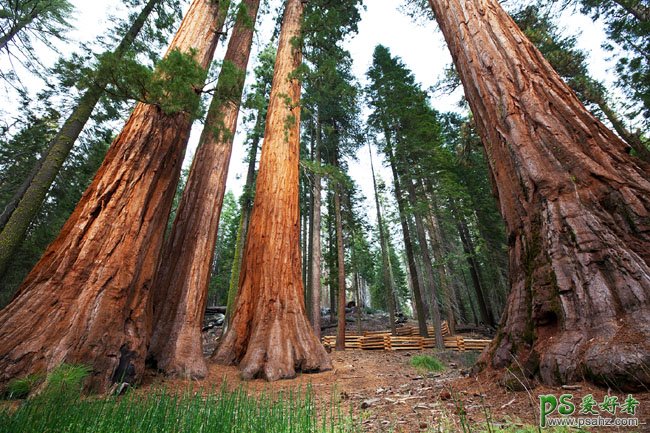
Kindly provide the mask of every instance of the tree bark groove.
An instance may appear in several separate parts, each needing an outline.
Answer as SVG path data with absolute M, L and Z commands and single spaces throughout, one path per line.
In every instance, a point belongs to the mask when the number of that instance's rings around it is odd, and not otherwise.
M 650 385 L 650 253 L 650 166 L 626 153 L 626 144 L 586 110 L 571 91 L 495 0 L 429 0 L 450 49 L 483 140 L 491 170 L 497 185 L 501 212 L 506 220 L 510 251 L 510 279 L 511 291 L 500 331 L 484 361 L 495 367 L 512 364 L 514 357 L 528 374 L 538 376 L 546 383 L 568 382 L 586 378 L 596 382 L 636 388 Z

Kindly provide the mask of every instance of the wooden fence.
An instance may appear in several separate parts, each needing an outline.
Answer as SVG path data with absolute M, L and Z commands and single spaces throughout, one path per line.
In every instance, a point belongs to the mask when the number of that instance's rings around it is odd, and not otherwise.
M 398 329 L 397 335 L 393 335 L 388 331 L 375 331 L 365 332 L 364 335 L 346 335 L 345 349 L 378 350 L 396 351 L 403 350 L 421 350 L 435 347 L 435 338 L 425 338 L 418 335 L 418 328 L 411 326 L 405 326 Z M 488 339 L 471 339 L 460 336 L 451 336 L 446 322 L 443 322 L 442 327 L 445 348 L 460 351 L 466 351 L 470 350 L 481 351 L 492 342 Z M 325 347 L 333 349 L 336 343 L 336 336 L 324 336 L 322 341 Z M 433 335 L 433 327 L 429 326 L 428 334 Z

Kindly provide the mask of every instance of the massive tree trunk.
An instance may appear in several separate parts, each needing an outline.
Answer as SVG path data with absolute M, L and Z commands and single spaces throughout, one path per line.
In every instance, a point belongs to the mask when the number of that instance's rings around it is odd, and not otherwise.
M 650 166 L 626 153 L 627 145 L 586 110 L 571 91 L 502 9 L 496 0 L 429 0 L 449 46 L 484 143 L 492 174 L 497 185 L 500 208 L 506 222 L 510 249 L 510 277 L 511 291 L 500 331 L 484 360 L 496 368 L 511 364 L 514 356 L 527 373 L 538 376 L 546 383 L 567 382 L 586 378 L 598 382 L 638 388 L 650 385 L 650 254 Z
M 373 180 L 374 194 L 375 201 L 380 244 L 382 260 L 382 274 L 389 315 L 389 324 L 392 334 L 396 334 L 395 313 L 396 308 L 395 304 L 394 287 L 394 281 L 392 273 L 389 255 L 389 245 L 387 241 L 387 235 L 383 222 L 376 177 L 375 174 L 371 148 L 370 143 L 368 144 L 371 167 L 371 172 Z M 425 321 L 424 336 L 427 336 L 426 323 Z
M 206 305 L 211 265 L 216 244 L 218 227 L 226 186 L 226 182 L 245 78 L 253 37 L 254 27 L 260 0 L 245 0 L 241 3 L 247 11 L 239 15 L 230 39 L 215 92 L 184 191 L 176 214 L 171 233 L 164 246 L 153 287 L 153 332 L 149 354 L 156 362 L 157 367 L 168 374 L 194 378 L 203 378 L 207 373 L 207 367 L 203 356 L 201 329 Z
M 138 104 L 122 131 L 113 143 L 95 178 L 59 235 L 24 281 L 16 297 L 0 314 L 0 380 L 5 381 L 13 377 L 53 368 L 63 362 L 85 364 L 93 368 L 89 385 L 95 389 L 105 389 L 115 381 L 137 382 L 142 375 L 150 330 L 150 289 L 192 121 L 188 113 L 166 115 L 158 106 Z M 214 33 L 220 5 L 210 0 L 194 0 L 170 48 L 188 52 L 193 49 L 198 63 L 207 70 L 219 37 Z M 193 83 L 200 88 L 204 83 Z
M 321 314 L 320 310 L 321 294 L 321 211 L 321 175 L 318 173 L 314 173 L 313 181 L 314 183 L 312 193 L 313 200 L 312 211 L 312 218 L 311 222 L 313 226 L 311 244 L 312 244 L 311 261 L 311 301 L 311 323 L 316 337 L 320 339 L 321 335 Z M 321 164 L 321 128 L 320 119 L 317 118 L 316 135 L 314 146 L 314 163 Z
M 242 260 L 249 224 L 253 203 L 254 187 L 256 175 L 256 170 L 255 170 L 259 145 L 262 138 L 261 133 L 254 132 L 248 157 L 249 161 L 246 180 L 242 194 L 240 223 L 238 228 L 233 262 L 227 300 L 226 316 L 224 322 L 224 332 L 228 327 L 230 322 L 232 309 L 234 308 L 237 293 Z M 254 131 L 263 131 L 263 126 L 265 122 L 263 115 L 263 111 L 259 110 L 257 114 L 257 118 Z
M 106 81 L 94 84 L 82 95 L 74 109 L 48 147 L 46 152 L 5 207 L 0 217 L 0 273 L 0 277 L 4 274 L 9 261 L 19 248 L 32 222 L 37 215 L 44 201 L 51 186 L 101 97 L 107 85 Z M 113 53 L 117 59 L 121 58 L 131 46 L 154 8 L 162 0 L 149 0 L 135 20 Z
M 300 35 L 303 7 L 301 0 L 286 0 L 284 15 L 266 124 L 265 136 L 257 182 L 255 199 L 240 277 L 240 288 L 230 327 L 213 357 L 215 361 L 225 364 L 239 364 L 244 379 L 260 377 L 270 380 L 295 377 L 296 371 L 310 372 L 331 369 L 331 361 L 320 342 L 314 335 L 305 313 L 300 264 L 299 224 L 300 220 L 298 199 L 299 169 L 300 83 L 294 72 L 301 63 L 301 48 L 295 45 Z

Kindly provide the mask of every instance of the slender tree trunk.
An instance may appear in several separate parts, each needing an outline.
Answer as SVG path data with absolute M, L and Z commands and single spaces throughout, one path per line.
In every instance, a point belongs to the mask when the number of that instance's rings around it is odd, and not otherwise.
M 610 122 L 615 130 L 620 136 L 624 140 L 633 148 L 638 157 L 650 163 L 650 151 L 648 148 L 647 144 L 643 143 L 639 134 L 631 133 L 625 126 L 619 117 L 609 105 L 605 99 L 601 94 L 599 98 L 594 98 L 593 102 L 595 102 Z
M 44 11 L 40 9 L 35 5 L 28 15 L 19 20 L 12 25 L 0 38 L 0 51 L 7 49 L 9 42 L 20 32 L 37 19 Z
M 213 259 L 232 148 L 250 53 L 259 0 L 244 0 L 242 4 L 246 11 L 238 16 L 228 45 L 220 75 L 194 159 L 170 235 L 165 244 L 153 286 L 153 332 L 149 354 L 156 362 L 158 368 L 171 375 L 203 379 L 207 373 L 207 367 L 203 356 L 201 331 L 206 304 L 210 275 L 210 266 Z
M 330 304 L 330 322 L 332 325 L 335 321 L 335 317 L 337 313 L 336 296 L 338 284 L 338 279 L 334 277 L 336 267 L 337 269 L 336 256 L 332 253 L 335 249 L 336 236 L 334 223 L 332 217 L 334 210 L 333 196 L 330 191 L 327 198 L 328 204 L 328 261 L 327 265 L 328 269 L 328 280 Z M 337 271 L 336 274 L 338 276 Z
M 138 104 L 121 133 L 112 144 L 100 169 L 56 240 L 48 247 L 43 256 L 22 284 L 16 297 L 0 314 L 0 380 L 5 381 L 13 377 L 54 368 L 63 362 L 85 364 L 93 368 L 89 386 L 103 390 L 116 381 L 137 382 L 142 375 L 151 326 L 150 290 L 192 122 L 188 113 L 167 115 L 154 105 Z M 220 5 L 208 0 L 194 0 L 169 49 L 195 50 L 195 59 L 206 71 L 219 38 L 214 31 L 219 17 Z M 193 83 L 200 88 L 204 83 Z
M 444 305 L 449 328 L 451 334 L 455 334 L 455 323 L 454 308 L 456 298 L 456 294 L 453 285 L 449 284 L 448 273 L 446 270 L 442 233 L 438 216 L 438 210 L 432 195 L 429 199 L 428 225 L 427 226 L 432 248 L 442 290 L 445 297 L 445 301 Z
M 407 259 L 413 290 L 420 336 L 428 337 L 426 321 L 426 311 L 422 295 L 422 291 L 420 283 L 421 277 L 418 272 L 415 260 L 414 248 L 405 208 L 405 202 L 392 150 L 389 150 L 389 161 L 393 177 L 393 181 L 403 235 Z M 385 134 L 387 138 L 389 134 Z
M 336 346 L 336 350 L 345 350 L 346 302 L 345 260 L 345 256 L 343 240 L 340 189 L 341 185 L 334 185 L 334 207 L 336 226 L 337 263 L 338 285 L 338 316 Z M 338 167 L 338 160 L 335 158 L 335 167 Z
M 487 302 L 483 288 L 482 280 L 480 276 L 479 265 L 475 255 L 475 250 L 471 241 L 471 235 L 468 230 L 466 222 L 458 209 L 453 208 L 457 228 L 465 256 L 476 295 L 482 320 L 484 324 L 493 327 L 496 325 L 495 321 Z
M 313 200 L 312 213 L 312 223 L 313 229 L 312 233 L 311 272 L 311 282 L 312 286 L 311 293 L 312 314 L 311 319 L 312 327 L 317 338 L 321 338 L 321 315 L 320 311 L 321 293 L 322 289 L 321 284 L 321 197 L 321 175 L 318 173 L 314 173 L 314 183 L 312 193 Z M 317 165 L 321 163 L 321 124 L 317 118 L 316 137 L 314 145 L 314 161 Z
M 502 367 L 516 360 L 529 374 L 539 376 L 545 383 L 568 382 L 583 378 L 628 388 L 641 388 L 650 385 L 650 283 L 650 165 L 625 153 L 627 145 L 585 109 L 574 94 L 506 14 L 496 0 L 430 0 L 464 86 L 465 94 L 475 116 L 497 186 L 500 208 L 506 222 L 510 255 L 510 279 L 511 291 L 500 331 L 489 352 L 481 360 L 495 367 Z
M 0 277 L 5 273 L 8 262 L 20 246 L 30 225 L 38 213 L 44 201 L 51 186 L 98 102 L 107 86 L 107 82 L 100 82 L 93 85 L 82 95 L 73 111 L 63 124 L 60 130 L 50 143 L 47 151 L 11 199 L 0 216 Z M 131 46 L 154 8 L 162 0 L 149 0 L 129 29 L 114 52 L 117 58 L 122 57 Z
M 371 166 L 371 173 L 372 173 L 378 225 L 380 246 L 381 250 L 383 271 L 382 273 L 389 313 L 389 318 L 391 333 L 396 335 L 395 312 L 394 281 L 391 268 L 389 254 L 388 243 L 383 221 L 376 178 L 375 174 L 371 148 L 370 143 L 368 144 Z M 426 322 L 425 324 L 425 335 L 426 333 Z
M 270 380 L 295 377 L 296 371 L 310 372 L 331 369 L 331 362 L 319 340 L 314 336 L 305 313 L 300 264 L 299 172 L 300 83 L 294 73 L 301 63 L 301 48 L 294 43 L 299 39 L 304 4 L 299 0 L 287 0 L 283 19 L 266 124 L 265 137 L 256 187 L 255 202 L 252 212 L 240 278 L 240 288 L 230 328 L 213 356 L 215 361 L 225 364 L 238 364 L 245 379 L 260 377 Z
M 440 229 L 440 222 L 437 214 L 434 209 L 430 209 L 427 226 L 431 243 L 431 247 L 438 271 L 438 277 L 446 300 L 444 304 L 449 330 L 452 334 L 456 334 L 456 320 L 454 316 L 454 305 L 456 305 L 456 291 L 453 286 L 449 282 L 449 275 L 445 261 L 442 233 Z
M 420 212 L 418 210 L 418 205 L 414 183 L 407 178 L 405 181 L 411 207 L 415 210 L 414 217 L 417 237 L 426 278 L 430 292 L 431 300 L 430 308 L 432 321 L 434 326 L 434 331 L 437 349 L 444 349 L 444 344 L 441 329 L 441 318 L 437 292 L 435 285 L 435 280 L 432 261 L 429 253 L 426 235 Z

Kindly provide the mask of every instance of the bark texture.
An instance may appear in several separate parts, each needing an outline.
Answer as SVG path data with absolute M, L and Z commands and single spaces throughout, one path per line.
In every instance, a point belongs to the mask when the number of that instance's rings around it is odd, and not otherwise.
M 216 89 L 183 194 L 176 214 L 171 233 L 165 244 L 153 286 L 153 332 L 149 355 L 155 360 L 157 368 L 170 375 L 202 379 L 207 373 L 207 367 L 203 355 L 201 330 L 207 299 L 207 295 L 220 215 L 226 188 L 226 182 L 245 78 L 245 74 L 249 59 L 255 22 L 260 0 L 243 0 L 246 13 L 239 16 L 232 33 Z
M 299 186 L 299 160 L 300 84 L 294 72 L 301 62 L 301 48 L 295 45 L 300 35 L 303 7 L 301 0 L 287 0 L 283 19 L 266 124 L 265 135 L 257 181 L 254 207 L 252 212 L 240 277 L 240 288 L 230 327 L 212 358 L 216 361 L 225 364 L 239 364 L 243 379 L 261 377 L 270 381 L 295 376 L 296 371 L 311 372 L 331 369 L 331 362 L 323 347 L 313 333 L 305 312 L 301 272 L 299 212 L 298 194 Z
M 167 116 L 156 106 L 138 104 L 122 131 L 113 143 L 99 171 L 59 235 L 22 284 L 16 297 L 0 314 L 0 381 L 38 371 L 51 369 L 63 362 L 87 364 L 93 370 L 89 386 L 97 390 L 106 390 L 113 381 L 137 382 L 142 375 L 150 330 L 150 289 L 191 125 L 191 119 L 185 112 Z M 192 48 L 196 49 L 196 60 L 206 69 L 212 58 L 217 40 L 214 30 L 219 5 L 209 0 L 194 0 L 170 48 L 187 52 Z
M 496 0 L 429 0 L 449 46 L 484 143 L 492 174 L 497 185 L 500 208 L 506 222 L 509 242 L 511 291 L 499 334 L 484 360 L 496 368 L 509 365 L 515 357 L 526 373 L 538 376 L 546 383 L 568 382 L 585 378 L 598 382 L 632 388 L 650 384 L 650 232 L 650 166 L 626 153 L 626 144 L 585 109 L 572 92 L 506 14 Z
M 20 246 L 32 222 L 37 215 L 45 199 L 50 188 L 83 129 L 90 118 L 94 109 L 104 92 L 107 85 L 106 81 L 94 84 L 82 95 L 74 109 L 48 147 L 46 152 L 5 208 L 0 216 L 0 276 L 3 275 L 10 260 Z M 142 29 L 147 19 L 155 7 L 162 0 L 149 0 L 132 24 L 114 52 L 116 58 L 122 57 L 132 45 L 135 39 Z

